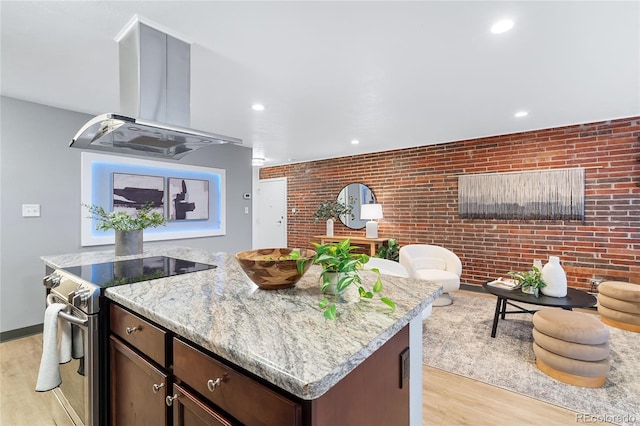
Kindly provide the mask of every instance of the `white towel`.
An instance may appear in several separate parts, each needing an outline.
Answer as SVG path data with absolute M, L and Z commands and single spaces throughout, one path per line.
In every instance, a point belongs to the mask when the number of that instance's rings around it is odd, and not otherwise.
M 59 355 L 57 345 L 58 313 L 67 306 L 61 303 L 53 303 L 47 307 L 44 318 L 43 341 L 43 349 L 36 387 L 36 391 L 42 392 L 51 390 L 57 387 L 61 384 L 61 378 L 59 368 Z
M 84 357 L 82 330 L 80 327 L 74 324 L 71 328 L 72 330 L 72 355 L 73 359 L 79 359 Z
M 72 357 L 72 328 L 71 324 L 67 321 L 60 321 L 59 328 L 60 326 L 60 334 L 59 359 L 59 363 L 62 364 L 68 363 Z
M 61 321 L 60 327 L 61 333 L 60 346 L 59 350 L 60 354 L 60 364 L 64 364 L 71 361 L 73 359 L 79 359 L 84 357 L 82 332 L 81 328 L 74 324 L 71 324 L 67 321 Z

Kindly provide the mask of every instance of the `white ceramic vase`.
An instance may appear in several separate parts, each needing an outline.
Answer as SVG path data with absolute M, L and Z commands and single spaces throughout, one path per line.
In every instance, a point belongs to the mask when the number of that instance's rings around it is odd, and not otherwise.
M 331 219 L 327 219 L 326 224 L 326 236 L 333 236 L 334 234 L 334 220 L 330 218 Z
M 559 257 L 555 256 L 550 256 L 549 261 L 542 269 L 541 277 L 546 286 L 541 288 L 541 291 L 544 295 L 554 297 L 565 297 L 567 294 L 567 281 L 566 274 L 559 261 Z

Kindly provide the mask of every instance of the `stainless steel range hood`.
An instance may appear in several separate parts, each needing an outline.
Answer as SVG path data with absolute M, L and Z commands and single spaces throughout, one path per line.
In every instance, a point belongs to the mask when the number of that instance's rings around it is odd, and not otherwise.
M 241 139 L 190 129 L 190 45 L 185 42 L 135 20 L 119 42 L 120 76 L 120 100 L 122 113 L 108 113 L 97 116 L 85 124 L 72 139 L 70 147 L 110 152 L 166 158 L 179 159 L 199 148 L 211 145 L 228 143 L 241 144 Z

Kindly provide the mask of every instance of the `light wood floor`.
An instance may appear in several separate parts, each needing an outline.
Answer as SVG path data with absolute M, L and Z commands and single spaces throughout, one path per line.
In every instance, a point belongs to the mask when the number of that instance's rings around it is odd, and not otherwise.
M 0 387 L 0 426 L 25 426 L 72 425 L 72 423 L 52 392 L 35 392 L 35 388 L 42 351 L 42 335 L 41 334 L 5 342 L 0 344 L 0 362 L 1 366 Z
M 423 426 L 444 425 L 568 425 L 576 424 L 576 414 L 571 411 L 476 381 L 428 367 L 423 366 Z M 42 334 L 0 343 L 1 376 L 0 381 L 0 426 L 23 426 L 73 425 L 52 392 L 39 393 L 34 391 L 41 354 Z

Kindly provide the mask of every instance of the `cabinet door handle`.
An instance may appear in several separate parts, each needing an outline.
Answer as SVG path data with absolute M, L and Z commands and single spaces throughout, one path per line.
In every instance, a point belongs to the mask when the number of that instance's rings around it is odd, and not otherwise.
M 154 393 L 158 393 L 160 389 L 164 387 L 166 385 L 163 383 L 159 383 L 161 384 L 153 384 L 153 391 Z
M 180 396 L 176 394 L 172 396 L 168 395 L 165 400 L 167 406 L 172 406 L 174 400 L 175 400 Z
M 126 329 L 125 330 L 127 335 L 131 335 L 134 332 L 141 329 L 140 328 L 139 326 L 134 326 L 136 327 L 126 327 Z
M 209 379 L 207 383 L 207 387 L 209 391 L 214 392 L 216 387 L 220 386 L 222 383 L 222 379 L 219 377 L 214 380 L 210 379 Z

